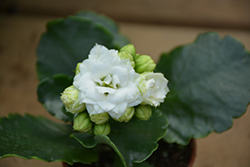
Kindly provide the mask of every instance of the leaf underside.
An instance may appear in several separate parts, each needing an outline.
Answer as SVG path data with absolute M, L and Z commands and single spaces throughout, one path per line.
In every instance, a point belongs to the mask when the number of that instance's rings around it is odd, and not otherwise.
M 250 100 L 250 65 L 250 54 L 239 41 L 230 36 L 226 36 L 222 40 L 219 35 L 211 32 L 200 35 L 194 43 L 189 45 L 179 47 L 167 54 L 163 54 L 157 66 L 157 70 L 163 73 L 169 81 L 168 87 L 170 88 L 170 93 L 168 93 L 164 103 L 159 107 L 167 116 L 169 121 L 169 125 L 167 133 L 164 139 L 171 143 L 176 142 L 180 144 L 186 145 L 191 138 L 199 138 L 204 137 L 214 131 L 220 133 L 230 128 L 233 122 L 233 118 L 239 117 L 245 113 L 248 104 Z

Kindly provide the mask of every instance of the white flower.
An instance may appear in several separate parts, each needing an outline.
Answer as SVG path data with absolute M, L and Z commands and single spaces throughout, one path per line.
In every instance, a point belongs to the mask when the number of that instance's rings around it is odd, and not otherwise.
M 167 86 L 168 80 L 160 73 L 156 73 L 151 72 L 147 73 L 144 73 L 140 75 L 140 83 L 138 86 L 142 94 L 143 102 L 152 106 L 157 107 L 162 102 L 164 102 L 164 99 L 169 91 L 168 87 Z
M 127 107 L 135 106 L 141 103 L 142 101 L 141 95 L 139 90 L 137 87 L 139 74 L 136 73 L 130 63 L 128 59 L 122 60 L 118 55 L 118 51 L 114 50 L 109 50 L 105 47 L 101 45 L 97 45 L 92 48 L 89 55 L 89 58 L 85 60 L 80 64 L 79 68 L 80 72 L 75 76 L 73 84 L 79 91 L 79 101 L 86 104 L 87 110 L 90 115 L 108 112 L 111 117 L 117 118 L 117 119 L 123 115 Z

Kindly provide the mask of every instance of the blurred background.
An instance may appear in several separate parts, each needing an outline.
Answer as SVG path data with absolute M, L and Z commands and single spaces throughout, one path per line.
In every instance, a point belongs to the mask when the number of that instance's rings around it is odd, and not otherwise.
M 121 32 L 127 36 L 135 46 L 138 53 L 151 55 L 155 61 L 158 61 L 159 57 L 162 52 L 168 52 L 176 46 L 193 42 L 198 34 L 210 31 L 217 31 L 222 37 L 229 34 L 242 41 L 247 49 L 250 50 L 250 0 L 150 0 L 74 0 L 0 0 L 0 116 L 6 116 L 10 113 L 18 113 L 22 114 L 27 113 L 43 116 L 56 121 L 53 117 L 48 114 L 37 101 L 36 91 L 36 87 L 38 83 L 35 70 L 35 65 L 36 57 L 35 50 L 41 34 L 45 31 L 45 25 L 50 20 L 73 14 L 80 10 L 94 10 L 110 17 L 118 23 Z M 213 133 L 209 137 L 197 140 L 197 155 L 194 167 L 250 167 L 250 107 L 248 112 L 242 117 L 235 120 L 232 129 L 222 134 Z M 60 162 L 47 163 L 36 160 L 25 160 L 18 158 L 5 158 L 0 161 L 0 167 L 62 167 Z

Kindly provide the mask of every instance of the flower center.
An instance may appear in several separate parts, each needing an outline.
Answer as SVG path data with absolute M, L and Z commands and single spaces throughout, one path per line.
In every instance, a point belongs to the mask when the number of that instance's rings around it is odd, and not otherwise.
M 117 75 L 112 75 L 112 76 L 109 74 L 105 76 L 106 77 L 100 78 L 94 79 L 94 80 L 97 85 L 97 87 L 96 88 L 99 93 L 106 95 L 106 96 L 110 94 L 114 94 L 119 87 L 120 80 L 119 79 Z

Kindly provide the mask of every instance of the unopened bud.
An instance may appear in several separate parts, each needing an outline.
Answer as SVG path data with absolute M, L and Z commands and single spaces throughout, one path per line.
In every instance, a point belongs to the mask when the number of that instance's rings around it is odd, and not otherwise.
M 146 55 L 138 55 L 138 53 L 135 59 L 135 71 L 138 73 L 149 72 L 153 72 L 156 66 L 156 65 L 150 56 Z
M 87 112 L 84 112 L 79 114 L 75 117 L 74 121 L 74 125 L 73 126 L 74 130 L 75 130 L 82 132 L 86 132 L 90 130 L 91 130 L 92 126 L 92 122 L 91 122 Z
M 80 64 L 82 63 L 77 63 L 77 65 L 75 69 L 75 74 L 76 76 L 79 72 L 80 74 Z
M 106 112 L 103 113 L 90 115 L 90 117 L 91 121 L 97 124 L 102 124 L 108 121 L 109 119 L 109 114 Z
M 136 50 L 133 44 L 128 44 L 124 46 L 120 49 L 120 52 L 126 52 L 130 54 L 133 58 L 135 61 L 136 51 Z
M 134 68 L 135 67 L 135 63 L 132 56 L 130 56 L 132 55 L 126 52 L 119 52 L 118 55 L 121 59 L 128 59 L 130 62 L 132 67 Z
M 78 98 L 79 91 L 75 86 L 71 85 L 72 86 L 67 87 L 61 95 L 61 99 L 65 106 L 66 110 L 67 111 L 73 113 L 73 114 L 81 112 L 85 110 L 85 105 L 84 103 L 80 104 Z
M 134 114 L 135 109 L 133 108 L 135 107 L 128 107 L 125 111 L 125 113 L 119 118 L 118 119 L 114 118 L 113 119 L 119 122 L 127 122 L 131 120 Z
M 111 129 L 109 124 L 107 123 L 103 124 L 95 124 L 94 129 L 94 134 L 97 135 L 108 135 L 109 134 Z
M 135 115 L 138 119 L 143 120 L 147 120 L 151 117 L 152 113 L 152 110 L 150 106 L 146 105 L 140 105 L 136 107 L 135 111 Z

